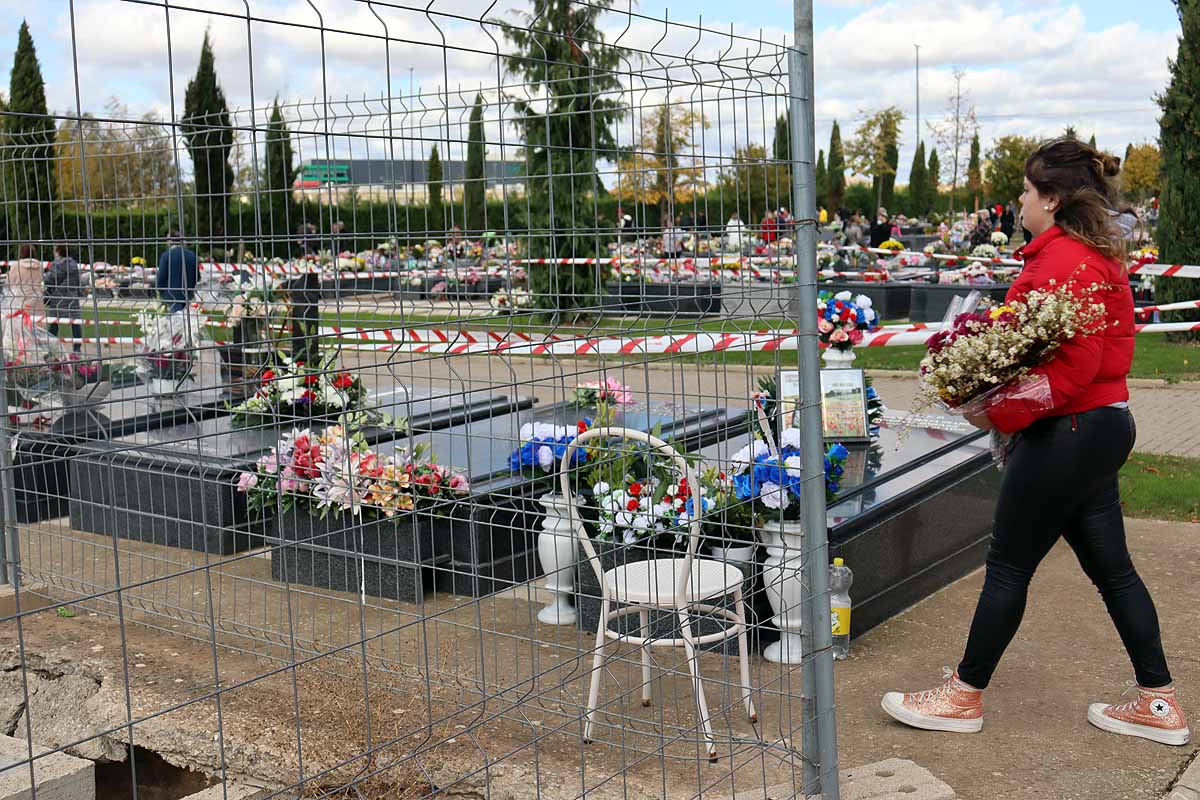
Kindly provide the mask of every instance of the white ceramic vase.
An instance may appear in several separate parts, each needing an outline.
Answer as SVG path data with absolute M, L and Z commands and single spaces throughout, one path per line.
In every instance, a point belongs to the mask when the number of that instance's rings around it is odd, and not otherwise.
M 538 620 L 546 625 L 573 625 L 577 619 L 577 613 L 572 603 L 574 584 L 574 572 L 577 561 L 577 532 L 570 526 L 569 503 L 578 507 L 582 501 L 576 497 L 566 498 L 559 494 L 551 492 L 538 498 L 545 511 L 542 523 L 543 531 L 539 534 L 537 544 L 539 559 L 546 578 L 545 588 L 553 595 L 552 601 L 539 611 Z
M 759 532 L 767 553 L 763 569 L 763 577 L 768 601 L 773 612 L 772 622 L 780 630 L 781 638 L 764 649 L 763 657 L 771 663 L 800 664 L 802 660 L 801 632 L 802 624 L 801 604 L 802 526 L 800 522 L 772 522 L 765 523 Z
M 711 554 L 714 559 L 738 566 L 748 563 L 753 565 L 757 548 L 757 542 L 752 544 L 733 547 L 720 547 L 714 546 L 710 547 Z
M 832 347 L 828 347 L 822 351 L 822 358 L 826 369 L 851 369 L 856 357 L 853 349 L 842 350 Z

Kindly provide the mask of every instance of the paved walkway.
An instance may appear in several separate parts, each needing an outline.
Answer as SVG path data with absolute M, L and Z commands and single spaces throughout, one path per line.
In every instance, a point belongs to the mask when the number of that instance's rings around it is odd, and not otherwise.
M 844 765 L 866 764 L 890 757 L 911 759 L 951 786 L 961 800 L 992 800 L 996 798 L 1036 798 L 1048 800 L 1157 800 L 1177 786 L 1200 788 L 1200 775 L 1181 776 L 1200 748 L 1200 743 L 1175 748 L 1101 732 L 1086 723 L 1086 708 L 1092 702 L 1117 700 L 1132 674 L 1130 665 L 1102 603 L 1067 546 L 1060 541 L 1034 577 L 1024 622 L 985 696 L 985 727 L 979 735 L 949 735 L 911 730 L 889 720 L 878 707 L 884 691 L 927 689 L 940 681 L 942 664 L 955 665 L 960 657 L 983 576 L 981 569 L 851 643 L 851 658 L 836 665 L 839 760 Z M 1185 708 L 1195 720 L 1200 712 L 1200 627 L 1195 624 L 1200 598 L 1198 542 L 1200 525 L 1128 520 L 1129 541 L 1136 565 L 1155 597 L 1168 657 Z M 1190 799 L 1199 796 L 1180 792 L 1176 797 Z
M 1139 452 L 1200 458 L 1200 382 L 1186 383 L 1172 385 L 1154 381 L 1132 381 L 1130 404 L 1136 419 L 1138 434 L 1135 449 Z M 875 385 L 892 411 L 903 411 L 910 407 L 916 391 L 916 378 L 891 372 L 875 374 Z

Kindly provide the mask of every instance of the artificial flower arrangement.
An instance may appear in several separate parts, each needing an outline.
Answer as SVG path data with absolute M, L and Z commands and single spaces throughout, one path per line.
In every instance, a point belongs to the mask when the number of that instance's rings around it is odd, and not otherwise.
M 1009 243 L 1009 237 L 1002 231 L 994 231 L 991 235 L 991 243 L 994 247 L 999 248 L 1006 247 Z
M 989 244 L 980 244 L 971 251 L 971 256 L 977 258 L 982 258 L 995 259 L 999 258 L 1000 254 L 996 246 Z
M 1147 246 L 1130 252 L 1130 261 L 1140 265 L 1157 263 L 1159 256 L 1159 251 L 1157 247 L 1151 246 Z
M 286 356 L 277 355 L 273 365 L 263 370 L 260 376 L 261 383 L 254 395 L 231 408 L 234 427 L 241 427 L 268 422 L 275 417 L 303 417 L 337 414 L 360 410 L 366 395 L 366 390 L 360 379 L 348 371 L 340 371 L 335 368 L 336 355 L 330 355 L 317 365 L 308 365 L 301 361 L 294 361 Z
M 777 455 L 762 439 L 756 439 L 733 456 L 729 473 L 733 499 L 751 504 L 755 517 L 774 521 L 799 520 L 803 473 L 799 429 L 783 428 Z M 838 493 L 848 451 L 843 444 L 835 443 L 826 448 L 824 457 L 825 493 L 827 503 L 832 502 Z
M 818 328 L 819 338 L 822 343 L 840 350 L 848 350 L 862 342 L 864 332 L 878 327 L 877 315 L 873 309 L 871 299 L 864 294 L 852 299 L 851 291 L 843 291 L 831 296 L 823 292 L 818 295 Z
M 919 369 L 924 408 L 935 404 L 960 413 L 982 413 L 996 401 L 1018 396 L 1035 406 L 1050 401 L 1049 387 L 1043 375 L 1026 378 L 1032 370 L 1049 359 L 1060 346 L 1078 335 L 1091 335 L 1103 327 L 1105 308 L 1095 297 L 1099 284 L 1079 288 L 1073 280 L 1029 292 L 1022 300 L 991 308 L 982 305 L 974 292 L 964 301 L 953 301 L 941 329 L 930 339 Z
M 938 284 L 944 284 L 984 285 L 994 283 L 994 272 L 986 265 L 981 263 L 971 263 L 960 269 L 938 272 Z
M 949 254 L 949 249 L 945 241 L 938 239 L 926 245 L 923 249 L 924 254 L 928 256 Z
M 899 252 L 905 249 L 904 245 L 900 242 L 894 239 L 889 239 L 879 244 L 879 249 L 888 250 L 894 252 Z
M 498 311 L 512 311 L 528 307 L 532 302 L 532 295 L 523 288 L 501 288 L 489 298 L 490 307 Z
M 614 378 L 607 378 L 603 381 L 586 382 L 577 386 L 571 395 L 570 402 L 578 406 L 597 406 L 604 404 L 629 405 L 635 402 L 633 394 L 627 387 Z
M 520 445 L 509 455 L 510 471 L 534 477 L 542 477 L 556 474 L 570 444 L 576 437 L 592 427 L 592 419 L 584 418 L 578 421 L 574 427 L 542 423 L 525 423 L 519 430 Z M 577 448 L 572 452 L 571 467 L 585 464 L 588 458 L 587 448 Z
M 296 429 L 282 437 L 271 451 L 258 460 L 253 471 L 242 472 L 237 490 L 247 495 L 247 507 L 255 517 L 261 517 L 274 510 L 277 497 L 281 500 L 283 512 L 294 509 L 319 517 L 345 514 L 366 519 L 391 518 L 403 513 L 438 507 L 469 492 L 469 483 L 466 477 L 424 458 L 425 448 L 419 445 L 410 457 L 381 456 L 370 449 L 363 435 L 340 425 L 333 425 L 319 432 L 311 429 Z

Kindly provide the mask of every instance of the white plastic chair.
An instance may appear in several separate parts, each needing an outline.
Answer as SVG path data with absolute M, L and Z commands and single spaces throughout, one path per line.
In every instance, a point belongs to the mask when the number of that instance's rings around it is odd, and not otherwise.
M 642 706 L 651 705 L 650 647 L 685 647 L 698 709 L 710 760 L 718 758 L 700 674 L 697 646 L 738 636 L 741 689 L 750 722 L 758 721 L 751 695 L 745 612 L 742 593 L 743 575 L 739 568 L 720 561 L 696 557 L 701 525 L 698 513 L 690 522 L 687 551 L 683 558 L 659 558 L 628 564 L 604 571 L 575 504 L 570 504 L 571 522 L 601 587 L 601 611 L 598 626 L 584 733 L 585 742 L 591 741 L 604 663 L 604 647 L 609 638 L 641 647 L 642 677 Z M 644 442 L 657 454 L 671 458 L 684 474 L 698 505 L 699 485 L 692 466 L 667 443 L 645 432 L 623 428 L 593 428 L 574 438 L 561 461 L 560 476 L 563 496 L 570 497 L 569 466 L 574 450 L 594 439 L 623 439 Z M 651 611 L 674 611 L 678 615 L 682 637 L 668 639 L 649 636 Z M 694 610 L 722 616 L 732 624 L 718 632 L 697 636 L 688 613 Z M 609 623 L 634 612 L 640 616 L 637 636 L 610 629 Z M 734 611 L 717 606 L 710 602 L 733 595 Z

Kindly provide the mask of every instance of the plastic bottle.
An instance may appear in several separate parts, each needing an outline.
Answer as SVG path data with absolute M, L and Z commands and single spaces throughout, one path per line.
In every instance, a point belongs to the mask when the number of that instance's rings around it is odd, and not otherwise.
M 843 558 L 835 558 L 830 568 L 830 590 L 832 642 L 834 660 L 842 660 L 848 657 L 850 635 L 851 603 L 849 592 L 853 579 L 852 571 L 845 566 Z

